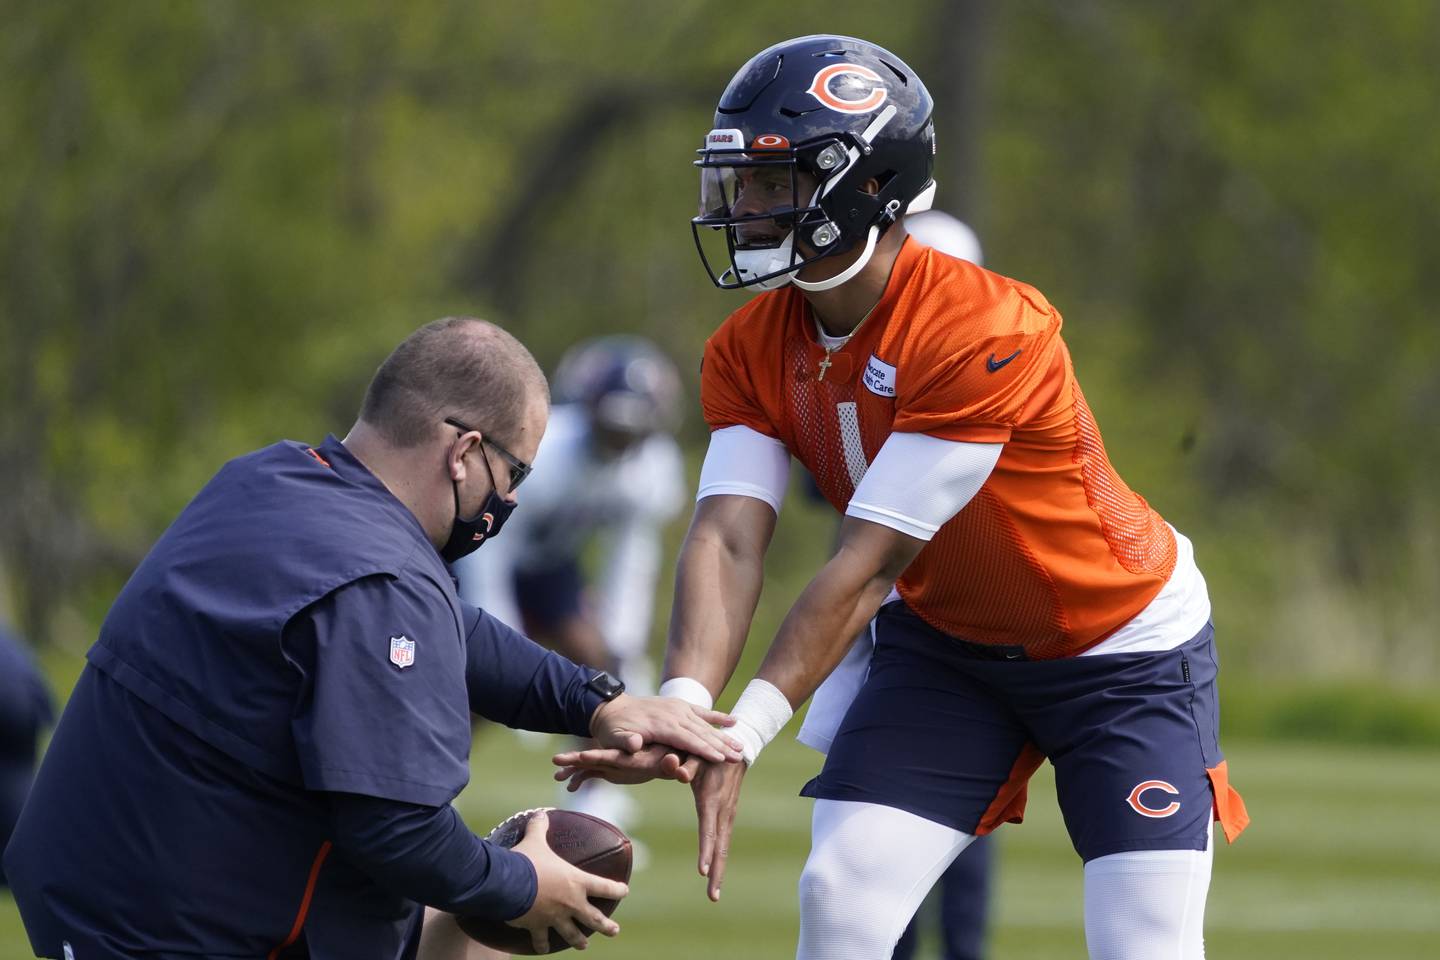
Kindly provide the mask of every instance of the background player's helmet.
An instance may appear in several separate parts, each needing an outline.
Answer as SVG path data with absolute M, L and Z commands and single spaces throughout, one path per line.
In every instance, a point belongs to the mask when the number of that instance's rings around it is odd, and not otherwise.
M 806 290 L 828 289 L 848 280 L 867 263 L 876 241 L 902 214 L 928 209 L 934 194 L 932 100 L 919 78 L 902 60 L 875 44 L 847 37 L 818 35 L 787 41 L 762 51 L 742 67 L 724 91 L 696 165 L 701 168 L 700 212 L 691 223 L 700 257 L 715 284 L 726 289 L 751 286 L 769 290 L 791 281 Z M 790 172 L 790 202 L 760 214 L 735 215 L 737 176 L 748 168 L 776 168 Z M 795 271 L 809 263 L 851 250 L 859 242 L 867 246 L 855 265 L 830 280 L 810 284 L 794 278 Z M 798 196 L 796 170 L 818 177 L 820 185 L 812 196 Z M 745 237 L 737 227 L 766 220 L 774 235 Z M 877 196 L 866 193 L 862 186 L 872 177 L 881 184 Z M 804 255 L 796 236 L 814 253 Z
M 555 372 L 554 387 L 557 401 L 583 404 L 594 426 L 614 436 L 638 439 L 658 431 L 673 431 L 679 424 L 681 386 L 678 372 L 668 357 L 651 341 L 637 336 L 615 335 L 584 341 L 569 348 Z
M 904 225 L 907 233 L 920 243 L 938 250 L 950 256 L 968 261 L 977 265 L 983 265 L 982 247 L 975 231 L 962 221 L 947 213 L 933 209 L 904 218 Z

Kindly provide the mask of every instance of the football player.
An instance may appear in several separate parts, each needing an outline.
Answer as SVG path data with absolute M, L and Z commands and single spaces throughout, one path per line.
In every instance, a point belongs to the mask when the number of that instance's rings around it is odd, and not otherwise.
M 663 530 L 684 505 L 686 483 L 682 455 L 673 435 L 679 420 L 680 379 L 672 361 L 648 339 L 613 334 L 576 343 L 563 357 L 554 375 L 555 404 L 526 489 L 525 509 L 511 517 L 506 536 L 453 565 L 462 597 L 574 661 L 615 672 L 632 692 L 655 693 L 655 670 L 648 652 Z M 602 782 L 590 782 L 575 794 L 564 794 L 565 804 L 627 828 L 632 825 L 635 803 L 626 793 Z M 596 603 L 588 602 L 582 555 L 598 545 Z
M 42 732 L 54 722 L 53 703 L 45 682 L 23 642 L 0 621 L 0 852 L 7 845 L 32 783 Z M 0 864 L 0 889 L 6 886 L 4 867 Z
M 775 45 L 746 62 L 724 91 L 698 159 L 702 205 L 692 227 L 704 264 L 717 286 L 763 291 L 727 319 L 705 345 L 701 405 L 711 433 L 693 520 L 680 554 L 663 692 L 710 704 L 734 672 L 763 583 L 762 562 L 783 499 L 790 456 L 800 460 L 844 519 L 836 550 L 794 604 L 733 711 L 748 763 L 727 768 L 688 761 L 700 824 L 699 870 L 718 899 L 743 776 L 762 749 L 850 650 L 852 637 L 868 624 L 875 646 L 867 674 L 838 728 L 821 773 L 801 791 L 814 799 L 811 850 L 800 884 L 799 958 L 886 958 L 929 886 L 974 838 L 1023 816 L 1027 778 L 1048 757 L 1071 842 L 1084 864 L 1086 936 L 1092 958 L 1200 957 L 1215 819 L 1231 841 L 1248 822 L 1218 745 L 1215 648 L 1207 590 L 1190 546 L 1113 469 L 1061 335 L 1061 314 L 1033 287 L 907 240 L 905 217 L 928 208 L 934 194 L 932 100 L 920 78 L 895 54 L 852 37 L 810 36 Z M 674 763 L 652 752 L 629 761 L 598 751 L 557 758 L 563 773 L 638 780 L 640 764 Z

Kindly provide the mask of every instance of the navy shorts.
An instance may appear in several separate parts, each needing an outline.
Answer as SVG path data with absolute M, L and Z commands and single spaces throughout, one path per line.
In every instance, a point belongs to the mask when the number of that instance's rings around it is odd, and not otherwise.
M 581 614 L 584 585 L 584 581 L 578 558 L 566 558 L 541 569 L 530 571 L 518 569 L 512 574 L 516 600 L 528 629 L 542 633 L 556 628 Z
M 868 678 L 845 717 L 820 774 L 801 791 L 805 797 L 878 803 L 972 834 L 986 834 L 1002 823 L 1022 820 L 1029 777 L 1046 757 L 1055 767 L 1058 800 L 1075 850 L 1085 860 L 1131 849 L 1205 849 L 1212 819 L 1220 819 L 1230 840 L 1245 825 L 1244 804 L 1230 786 L 1219 744 L 1213 626 L 1171 651 L 1111 654 L 1040 661 L 1005 658 L 1017 648 L 982 647 L 952 638 L 927 624 L 900 601 L 884 606 L 876 620 L 876 646 Z

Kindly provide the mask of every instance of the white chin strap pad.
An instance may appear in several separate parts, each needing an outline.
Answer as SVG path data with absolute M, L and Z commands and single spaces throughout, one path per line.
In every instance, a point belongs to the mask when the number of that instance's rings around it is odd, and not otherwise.
M 793 231 L 774 249 L 734 251 L 734 265 L 739 268 L 739 279 L 743 282 L 752 277 L 758 277 L 783 269 L 792 262 L 793 238 Z M 771 290 L 786 285 L 795 271 L 791 270 L 766 280 L 748 284 L 760 290 Z M 722 278 L 733 276 L 735 269 L 728 269 Z
M 832 289 L 848 281 L 864 268 L 872 257 L 879 235 L 878 227 L 872 225 L 869 229 L 865 247 L 859 258 L 847 268 L 833 277 L 821 281 L 809 282 L 801 280 L 798 276 L 791 277 L 791 281 L 794 285 L 807 292 L 817 292 Z

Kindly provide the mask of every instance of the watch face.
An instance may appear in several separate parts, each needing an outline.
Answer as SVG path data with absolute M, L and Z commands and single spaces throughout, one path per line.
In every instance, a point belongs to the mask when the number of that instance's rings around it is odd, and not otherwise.
M 591 689 L 608 701 L 613 699 L 625 690 L 624 683 L 606 672 L 600 672 L 591 677 L 587 684 Z

